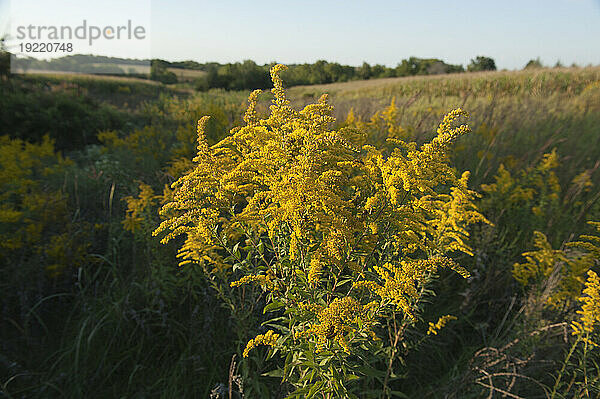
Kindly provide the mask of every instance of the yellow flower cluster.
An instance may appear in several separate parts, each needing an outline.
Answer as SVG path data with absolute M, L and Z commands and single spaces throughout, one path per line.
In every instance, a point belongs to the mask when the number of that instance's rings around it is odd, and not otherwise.
M 140 182 L 139 187 L 139 193 L 138 197 L 129 196 L 124 198 L 127 204 L 126 216 L 122 223 L 125 229 L 131 232 L 139 231 L 144 220 L 144 213 L 150 210 L 157 200 L 158 200 L 162 197 L 155 195 L 153 189 L 148 185 Z
M 291 335 L 296 333 L 321 347 L 332 339 L 349 352 L 352 333 L 371 335 L 367 327 L 374 313 L 400 310 L 414 319 L 422 285 L 427 283 L 437 268 L 448 267 L 467 278 L 468 272 L 444 256 L 453 252 L 469 253 L 467 225 L 486 221 L 473 204 L 476 193 L 467 189 L 468 172 L 459 177 L 448 163 L 448 147 L 469 129 L 462 121 L 467 114 L 459 109 L 451 112 L 442 121 L 433 140 L 421 146 L 392 138 L 393 148 L 382 149 L 365 143 L 365 137 L 354 126 L 332 130 L 334 119 L 326 96 L 298 111 L 291 107 L 279 75 L 285 67 L 277 64 L 271 69 L 273 98 L 268 117 L 260 118 L 257 112 L 258 90 L 251 94 L 243 126 L 232 129 L 230 135 L 214 145 L 208 145 L 205 135 L 207 118 L 200 119 L 198 126 L 198 150 L 192 169 L 172 184 L 171 198 L 160 210 L 164 220 L 153 234 L 164 234 L 163 243 L 183 234 L 185 241 L 179 250 L 181 264 L 192 263 L 233 274 L 233 264 L 240 265 L 242 275 L 232 286 L 256 282 L 269 292 L 268 300 L 285 302 L 292 314 L 312 309 L 303 321 L 290 330 Z M 241 242 L 245 248 L 242 262 L 231 248 Z M 390 123 L 396 113 L 393 102 L 383 115 Z M 389 259 L 372 255 L 383 247 L 388 248 Z M 264 245 L 260 257 L 253 247 L 258 241 Z M 379 296 L 379 303 L 374 306 L 373 295 Z M 352 289 L 361 286 L 367 289 L 367 296 L 363 290 Z M 266 275 L 257 270 L 270 270 Z
M 569 246 L 577 248 L 586 251 L 592 259 L 600 260 L 600 222 L 591 221 L 587 223 L 594 227 L 598 233 L 598 235 L 581 235 L 579 238 L 586 241 L 578 241 L 566 244 Z
M 553 151 L 544 155 L 538 164 L 524 169 L 513 176 L 503 163 L 501 164 L 495 177 L 495 183 L 481 185 L 482 190 L 487 194 L 482 202 L 482 207 L 489 209 L 498 208 L 501 214 L 503 209 L 519 209 L 526 206 L 530 207 L 532 213 L 540 218 L 551 212 L 551 206 L 557 204 L 561 190 L 558 178 L 553 170 L 559 166 L 557 151 Z
M 513 277 L 520 283 L 525 286 L 540 279 L 548 278 L 558 263 L 568 261 L 562 250 L 554 250 L 544 234 L 538 231 L 534 231 L 534 245 L 537 250 L 523 253 L 522 256 L 526 258 L 526 263 L 515 263 L 513 267 Z
M 263 275 L 248 275 L 243 277 L 239 280 L 230 283 L 230 287 L 238 287 L 245 284 L 254 283 L 258 284 L 268 290 L 275 290 L 275 283 L 273 279 L 274 276 L 271 270 L 270 273 Z
M 248 357 L 249 352 L 254 348 L 260 345 L 270 346 L 274 347 L 280 335 L 276 333 L 272 330 L 267 331 L 267 333 L 258 335 L 254 338 L 249 341 L 246 346 L 243 352 L 243 357 Z
M 41 144 L 30 144 L 18 139 L 11 139 L 7 136 L 0 136 L 0 222 L 3 227 L 0 237 L 0 248 L 7 250 L 15 250 L 44 241 L 43 232 L 49 225 L 60 220 L 62 216 L 66 216 L 66 198 L 59 192 L 51 192 L 44 190 L 40 182 L 45 178 L 52 174 L 66 162 L 62 158 L 54 153 L 53 144 L 46 135 Z
M 563 307 L 575 300 L 578 296 L 586 274 L 594 264 L 596 260 L 600 258 L 600 248 L 592 242 L 600 242 L 600 237 L 589 235 L 582 235 L 580 239 L 589 241 L 581 241 L 566 243 L 567 248 L 578 248 L 578 251 L 561 250 L 554 250 L 543 233 L 534 231 L 534 245 L 538 250 L 523 253 L 526 263 L 515 263 L 513 267 L 513 277 L 524 286 L 534 286 L 546 283 L 553 275 L 557 282 L 555 287 L 551 291 L 547 299 L 547 304 L 555 308 Z M 600 224 L 596 222 L 590 222 L 595 226 L 600 230 Z
M 442 329 L 449 321 L 458 319 L 454 316 L 450 315 L 447 315 L 440 317 L 436 323 L 429 322 L 429 328 L 427 332 L 427 335 L 437 335 L 437 334 L 441 328 Z
M 318 256 L 313 256 L 313 257 L 310 262 L 310 267 L 308 275 L 308 281 L 312 284 L 318 284 L 322 270 L 323 270 L 323 266 L 322 262 Z
M 348 297 L 334 299 L 327 307 L 323 308 L 317 313 L 318 323 L 314 324 L 305 330 L 296 333 L 295 337 L 298 338 L 314 336 L 317 337 L 317 351 L 323 351 L 329 341 L 337 342 L 346 353 L 350 353 L 350 348 L 348 338 L 348 334 L 356 332 L 355 326 L 362 325 L 364 331 L 369 330 L 369 318 L 366 312 L 368 308 L 360 304 L 355 298 Z M 304 310 L 317 310 L 314 308 L 304 306 Z
M 383 304 L 389 303 L 395 305 L 397 311 L 401 311 L 406 317 L 412 321 L 417 320 L 414 313 L 416 309 L 414 305 L 420 297 L 420 293 L 418 288 L 426 283 L 428 278 L 440 268 L 449 268 L 456 271 L 464 277 L 469 277 L 468 272 L 450 259 L 445 257 L 435 257 L 425 260 L 413 260 L 401 261 L 399 265 L 387 263 L 380 267 L 374 267 L 382 283 L 377 283 L 374 279 L 357 281 L 354 285 L 355 288 L 363 288 L 378 296 Z
M 380 147 L 384 147 L 388 144 L 398 140 L 406 140 L 413 131 L 403 127 L 400 122 L 402 114 L 397 106 L 395 97 L 393 97 L 389 105 L 381 111 L 377 111 L 369 120 L 365 121 L 355 115 L 354 109 L 350 109 L 344 122 L 344 125 L 355 129 L 361 132 L 365 132 L 364 139 L 368 138 L 369 143 Z
M 594 330 L 595 325 L 600 322 L 600 279 L 596 273 L 590 270 L 585 285 L 585 289 L 583 290 L 583 294 L 578 300 L 583 304 L 581 310 L 576 311 L 580 316 L 579 321 L 573 321 L 571 325 L 573 330 L 573 335 L 586 335 L 585 339 L 587 339 L 587 335 L 591 334 Z M 588 341 L 593 343 L 595 346 L 599 346 L 591 341 Z
M 14 267 L 20 267 L 28 263 L 44 269 L 50 277 L 58 277 L 66 270 L 85 264 L 88 245 L 79 241 L 90 231 L 91 227 L 82 223 L 78 225 L 74 223 L 67 205 L 67 194 L 59 189 L 52 189 L 49 181 L 57 178 L 66 185 L 66 173 L 72 162 L 55 152 L 52 140 L 46 135 L 40 143 L 34 144 L 18 139 L 12 139 L 8 136 L 0 136 L 0 241 L 1 257 L 6 264 L 14 263 Z

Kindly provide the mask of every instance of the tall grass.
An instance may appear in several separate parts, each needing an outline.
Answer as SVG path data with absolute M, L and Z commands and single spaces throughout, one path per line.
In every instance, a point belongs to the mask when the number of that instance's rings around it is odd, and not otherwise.
M 35 142 L 42 127 L 32 124 L 37 114 L 73 163 L 50 179 L 32 175 L 42 193 L 60 191 L 65 201 L 71 234 L 88 238 L 85 265 L 65 264 L 64 273 L 58 280 L 43 272 L 50 260 L 42 256 L 33 265 L 3 249 L 0 255 L 0 271 L 17 281 L 0 294 L 0 395 L 10 398 L 35 397 L 207 397 L 217 385 L 224 392 L 241 377 L 247 396 L 276 397 L 285 390 L 274 378 L 260 376 L 267 366 L 262 352 L 248 362 L 238 361 L 246 340 L 262 330 L 252 322 L 243 334 L 231 317 L 231 308 L 219 306 L 218 294 L 197 269 L 176 267 L 175 247 L 161 247 L 149 234 L 159 204 L 147 209 L 146 230 L 131 233 L 122 224 L 127 207 L 124 198 L 137 195 L 140 181 L 150 185 L 157 195 L 187 167 L 177 161 L 195 154 L 196 121 L 206 113 L 213 116 L 207 139 L 213 144 L 239 122 L 247 93 L 216 91 L 202 93 L 119 79 L 25 77 L 8 83 L 12 94 L 2 99 L 10 109 L 25 108 L 22 121 L 3 113 L 1 133 Z M 520 171 L 536 165 L 555 148 L 560 165 L 554 170 L 561 186 L 558 203 L 550 214 L 540 218 L 531 212 L 533 203 L 514 208 L 492 205 L 486 210 L 495 225 L 470 231 L 475 257 L 460 259 L 473 276 L 468 283 L 443 275 L 432 288 L 438 297 L 425 316 L 429 321 L 445 314 L 459 315 L 459 320 L 404 358 L 406 372 L 392 380 L 391 387 L 411 397 L 481 397 L 492 392 L 480 371 L 519 374 L 511 387 L 511 376 L 497 377 L 494 385 L 521 397 L 545 397 L 540 384 L 550 387 L 568 349 L 563 324 L 551 322 L 556 314 L 544 310 L 536 319 L 526 318 L 529 297 L 512 277 L 512 267 L 523 251 L 531 249 L 533 230 L 544 230 L 555 249 L 587 230 L 586 219 L 600 220 L 600 67 L 386 79 L 292 88 L 288 93 L 298 107 L 329 91 L 339 125 L 351 125 L 348 114 L 368 125 L 369 141 L 384 143 L 388 132 L 381 113 L 395 99 L 397 110 L 393 121 L 411 140 L 428 141 L 442 115 L 458 106 L 468 111 L 473 132 L 460 141 L 451 156 L 458 171 L 472 170 L 472 186 L 495 183 L 501 163 L 517 178 Z M 71 104 L 72 113 L 57 108 L 53 115 L 44 115 L 41 99 Z M 89 138 L 69 147 L 61 123 L 72 129 L 70 135 L 87 134 Z M 592 186 L 580 192 L 572 181 L 587 170 Z M 37 268 L 40 279 L 33 279 L 23 266 Z M 266 114 L 267 94 L 258 106 L 259 113 Z M 230 377 L 231 358 L 237 352 L 238 359 Z M 67 231 L 67 223 L 52 228 Z M 22 298 L 19 310 L 14 306 L 16 298 Z M 570 364 L 565 375 L 577 369 Z

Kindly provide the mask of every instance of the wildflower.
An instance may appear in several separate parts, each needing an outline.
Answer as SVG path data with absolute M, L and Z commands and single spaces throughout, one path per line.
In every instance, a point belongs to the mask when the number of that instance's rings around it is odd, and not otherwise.
M 318 283 L 320 275 L 322 271 L 323 266 L 319 256 L 315 256 L 311 259 L 310 263 L 310 267 L 308 277 L 308 279 L 311 284 L 315 284 Z
M 573 331 L 573 335 L 580 335 L 578 336 L 588 335 L 594 332 L 595 325 L 600 322 L 600 279 L 596 273 L 590 270 L 585 284 L 585 289 L 583 290 L 583 294 L 578 300 L 583 304 L 581 309 L 576 312 L 580 315 L 579 321 L 573 321 L 571 325 Z
M 273 280 L 274 276 L 272 271 L 270 271 L 265 275 L 251 275 L 245 276 L 238 280 L 230 283 L 230 287 L 238 287 L 247 284 L 252 283 L 256 283 L 268 290 L 271 290 L 275 288 L 275 284 Z
M 436 323 L 429 322 L 429 328 L 427 332 L 427 336 L 428 335 L 432 334 L 436 336 L 440 329 L 442 329 L 449 321 L 458 319 L 454 316 L 450 315 L 447 315 L 440 317 Z
M 160 199 L 160 196 L 154 195 L 153 189 L 148 185 L 140 181 L 139 188 L 139 193 L 138 197 L 129 196 L 124 198 L 127 204 L 127 209 L 125 218 L 122 222 L 126 230 L 133 232 L 139 230 L 144 219 L 143 214 L 153 206 L 156 200 Z
M 258 335 L 254 338 L 249 341 L 246 346 L 243 352 L 243 357 L 248 357 L 249 352 L 254 348 L 261 345 L 269 346 L 274 347 L 278 338 L 281 336 L 272 330 L 266 332 L 268 333 Z
M 556 308 L 563 307 L 576 299 L 581 290 L 581 286 L 586 274 L 594 264 L 595 260 L 598 256 L 594 252 L 594 245 L 589 242 L 571 242 L 566 244 L 567 249 L 554 250 L 543 233 L 534 231 L 534 245 L 537 249 L 533 251 L 529 251 L 522 254 L 527 262 L 521 263 L 515 263 L 513 267 L 513 277 L 524 286 L 539 286 L 547 283 L 552 276 L 556 276 L 556 286 L 549 292 L 549 296 L 545 299 L 547 305 Z M 583 236 L 579 238 L 591 241 L 598 240 L 598 236 Z M 572 251 L 567 248 L 578 248 L 584 251 Z
M 346 353 L 350 353 L 350 349 L 346 334 L 357 330 L 352 325 L 362 324 L 368 321 L 363 308 L 356 299 L 349 297 L 343 298 L 336 298 L 326 307 L 321 309 L 318 313 L 318 322 L 303 331 L 296 333 L 296 338 L 316 336 L 318 344 L 318 351 L 322 351 L 326 345 L 328 341 L 332 340 L 338 343 Z

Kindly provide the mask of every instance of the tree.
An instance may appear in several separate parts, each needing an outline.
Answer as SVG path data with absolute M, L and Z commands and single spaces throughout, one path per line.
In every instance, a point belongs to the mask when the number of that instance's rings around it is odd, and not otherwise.
M 367 62 L 363 62 L 362 66 L 358 69 L 358 74 L 361 79 L 365 80 L 369 79 L 372 75 L 371 67 Z
M 489 71 L 494 71 L 497 69 L 493 58 L 482 56 L 478 56 L 474 59 L 471 59 L 471 61 L 467 68 L 468 72 Z
M 160 60 L 153 60 L 151 64 L 151 70 L 150 79 L 153 80 L 158 81 L 162 83 L 167 84 L 177 83 L 177 76 L 172 72 L 167 70 L 168 63 L 164 61 Z
M 535 58 L 537 59 L 532 59 L 525 65 L 524 69 L 536 69 L 543 68 L 543 66 L 539 57 Z
M 443 74 L 448 73 L 447 68 L 444 62 L 440 61 L 437 61 L 432 63 L 427 67 L 427 71 L 426 69 L 428 75 Z
M 11 53 L 6 50 L 5 43 L 5 38 L 0 38 L 0 80 L 1 80 L 10 75 L 10 69 Z

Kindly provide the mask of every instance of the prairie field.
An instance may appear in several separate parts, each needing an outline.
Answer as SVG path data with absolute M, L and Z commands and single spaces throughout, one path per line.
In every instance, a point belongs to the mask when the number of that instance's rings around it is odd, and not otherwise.
M 547 68 L 360 80 L 320 85 L 286 87 L 274 67 L 272 92 L 195 90 L 192 82 L 206 72 L 170 68 L 181 80 L 173 86 L 137 78 L 51 74 L 10 75 L 0 82 L 0 398 L 287 398 L 497 398 L 579 398 L 600 396 L 600 223 L 600 67 Z

